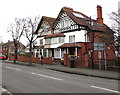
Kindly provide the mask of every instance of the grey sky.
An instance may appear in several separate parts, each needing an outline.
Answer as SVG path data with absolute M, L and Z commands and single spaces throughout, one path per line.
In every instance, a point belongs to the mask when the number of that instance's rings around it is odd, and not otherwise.
M 2 35 L 2 38 L 3 42 L 7 42 L 8 40 L 12 40 L 10 35 L 8 34 L 6 30 L 7 30 L 7 26 L 15 19 L 13 18 L 19 18 L 30 17 L 38 15 L 43 16 L 48 16 L 56 18 L 61 9 L 61 8 L 65 6 L 70 7 L 77 11 L 81 12 L 87 15 L 87 16 L 91 16 L 92 18 L 96 19 L 96 14 L 97 14 L 96 10 L 96 6 L 99 5 L 101 5 L 103 10 L 103 13 L 104 23 L 110 26 L 109 18 L 108 13 L 109 15 L 112 11 L 116 11 L 118 8 L 118 1 L 120 1 L 120 0 L 1 0 L 0 5 L 0 13 L 1 11 L 0 20 L 0 38 Z M 25 44 L 27 42 L 23 39 L 23 37 L 21 41 Z

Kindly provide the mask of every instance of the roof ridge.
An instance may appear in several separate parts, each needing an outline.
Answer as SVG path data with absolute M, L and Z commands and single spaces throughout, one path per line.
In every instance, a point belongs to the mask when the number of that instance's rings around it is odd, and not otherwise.
M 43 18 L 47 18 L 56 19 L 56 18 L 46 16 L 42 16 Z

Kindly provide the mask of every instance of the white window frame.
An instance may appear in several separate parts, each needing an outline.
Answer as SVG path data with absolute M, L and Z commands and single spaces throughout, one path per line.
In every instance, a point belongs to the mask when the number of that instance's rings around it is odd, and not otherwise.
M 70 35 L 69 37 L 69 41 L 70 43 L 75 42 L 75 35 Z
M 45 44 L 50 44 L 51 39 L 50 38 L 46 38 L 48 39 L 45 39 Z
M 55 38 L 51 38 L 51 44 L 57 44 L 58 42 L 58 37 L 53 37 Z
M 54 57 L 56 58 L 60 58 L 61 54 L 60 56 L 60 48 L 55 48 L 54 51 Z
M 43 45 L 43 39 L 40 39 L 40 45 Z
M 64 39 L 65 41 L 64 37 L 58 37 L 58 43 L 64 43 Z

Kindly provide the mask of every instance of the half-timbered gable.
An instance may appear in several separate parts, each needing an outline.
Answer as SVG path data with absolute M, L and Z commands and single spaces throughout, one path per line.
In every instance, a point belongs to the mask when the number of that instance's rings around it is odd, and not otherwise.
M 60 14 L 59 14 L 57 19 L 53 27 L 54 29 L 54 33 L 64 32 L 73 30 L 78 29 L 78 26 L 76 22 L 74 21 L 73 20 L 64 10 L 61 10 Z
M 50 35 L 52 32 L 52 27 L 55 21 L 55 18 L 54 18 L 43 16 L 41 19 L 36 31 L 37 36 L 40 37 L 38 36 Z

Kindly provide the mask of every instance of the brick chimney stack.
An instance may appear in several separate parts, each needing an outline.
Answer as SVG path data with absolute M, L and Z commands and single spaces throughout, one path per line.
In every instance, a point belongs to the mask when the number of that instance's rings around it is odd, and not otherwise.
M 102 7 L 99 5 L 97 5 L 97 22 L 101 24 L 103 24 L 102 11 Z

